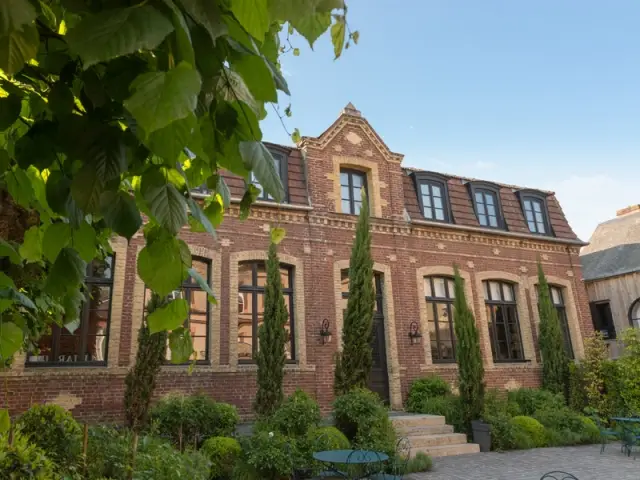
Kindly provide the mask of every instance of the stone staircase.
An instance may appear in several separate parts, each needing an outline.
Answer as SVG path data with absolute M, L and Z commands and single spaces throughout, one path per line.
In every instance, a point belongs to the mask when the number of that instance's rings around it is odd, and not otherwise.
M 436 457 L 475 453 L 479 452 L 479 445 L 467 443 L 466 435 L 454 433 L 453 427 L 445 423 L 445 417 L 436 415 L 402 414 L 394 415 L 390 417 L 399 437 L 407 437 L 411 444 L 411 456 L 418 452 L 423 452 L 432 457 Z

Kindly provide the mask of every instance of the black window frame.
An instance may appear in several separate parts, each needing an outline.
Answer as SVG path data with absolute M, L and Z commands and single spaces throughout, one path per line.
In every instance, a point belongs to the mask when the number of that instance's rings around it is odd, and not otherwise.
M 634 319 L 633 315 L 633 311 L 636 305 L 640 304 L 640 298 L 638 298 L 632 302 L 629 308 L 628 314 L 628 318 L 630 326 L 633 328 L 638 328 L 640 325 L 640 317 L 638 317 L 639 322 L 639 325 L 634 325 L 633 321 Z
M 575 359 L 575 354 L 572 343 L 571 336 L 566 309 L 566 303 L 564 297 L 564 289 L 562 286 L 550 284 L 549 287 L 549 294 L 551 302 L 557 313 L 564 340 L 565 350 L 570 359 Z M 559 293 L 560 303 L 555 302 L 553 295 L 554 288 Z
M 525 223 L 530 233 L 545 236 L 555 236 L 555 234 L 550 223 L 547 197 L 544 193 L 532 190 L 519 190 L 517 193 Z M 531 226 L 527 217 L 527 211 L 525 204 L 526 201 L 539 203 L 541 206 L 541 214 L 543 218 L 543 226 L 546 231 L 544 232 L 539 232 L 538 221 L 534 218 L 535 231 L 531 229 Z M 534 209 L 531 213 L 535 213 Z
M 238 359 L 238 362 L 244 364 L 255 364 L 258 346 L 258 310 L 257 306 L 258 300 L 258 294 L 265 294 L 267 287 L 258 285 L 258 265 L 264 265 L 266 273 L 266 260 L 247 260 L 239 263 L 238 266 L 243 265 L 251 265 L 252 281 L 252 285 L 237 285 L 238 292 L 249 292 L 253 294 L 251 296 L 252 308 L 251 314 L 252 318 L 252 359 Z M 291 358 L 285 362 L 294 365 L 298 362 L 297 356 L 295 331 L 295 291 L 294 284 L 295 266 L 280 262 L 279 268 L 283 268 L 288 270 L 289 286 L 282 288 L 283 295 L 289 298 L 289 323 L 290 345 Z
M 32 368 L 65 367 L 107 367 L 108 363 L 110 332 L 111 324 L 113 293 L 115 283 L 116 261 L 116 253 L 111 253 L 105 257 L 102 261 L 111 256 L 111 275 L 109 279 L 91 276 L 93 263 L 97 260 L 87 263 L 84 281 L 88 294 L 90 294 L 91 286 L 95 285 L 100 286 L 106 286 L 110 287 L 108 305 L 108 311 L 106 331 L 105 337 L 104 360 L 96 361 L 60 362 L 62 361 L 34 362 L 29 362 L 29 354 L 27 351 L 25 362 L 25 367 Z M 80 324 L 79 328 L 81 337 L 80 342 L 80 350 L 86 354 L 88 331 L 88 318 L 90 311 L 91 300 L 86 297 L 80 308 Z M 63 327 L 56 325 L 51 325 L 51 358 L 59 358 L 60 338 Z
M 289 203 L 288 169 L 289 153 L 291 153 L 283 148 L 279 148 L 275 146 L 264 144 L 274 159 L 278 158 L 279 162 L 279 175 L 284 188 L 285 194 L 282 203 Z M 261 191 L 257 198 L 258 201 L 277 203 L 275 199 L 270 197 L 257 181 L 252 171 L 250 174 L 251 184 L 258 185 Z
M 602 333 L 605 340 L 613 340 L 617 337 L 615 325 L 611 309 L 610 300 L 606 298 L 606 300 L 593 301 L 589 303 L 594 330 Z M 601 318 L 600 311 L 600 307 L 606 307 L 608 314 L 604 313 L 607 318 Z
M 501 200 L 500 191 L 500 186 L 485 182 L 468 182 L 467 185 L 475 215 L 481 228 L 486 228 L 496 230 L 508 230 L 504 217 Z M 496 226 L 484 225 L 481 222 L 476 197 L 477 192 L 483 194 L 483 204 L 485 209 L 485 213 L 481 215 L 487 216 L 487 221 L 489 224 L 489 216 L 486 212 L 486 195 L 488 194 L 493 196 L 496 213 Z
M 485 296 L 485 309 L 491 314 L 487 317 L 491 343 L 492 355 L 494 363 L 518 363 L 529 362 L 526 358 L 525 354 L 517 302 L 517 292 L 515 283 L 499 279 L 483 280 L 483 288 Z M 511 356 L 512 350 L 508 347 L 508 359 L 498 358 L 498 337 L 496 315 L 498 306 L 507 312 L 511 312 L 515 320 L 517 327 L 518 340 L 520 345 L 521 358 Z M 496 282 L 500 284 L 500 299 L 492 299 L 490 284 L 492 282 Z M 505 342 L 510 346 L 513 335 L 507 327 L 507 323 L 503 323 L 505 336 Z M 511 289 L 513 300 L 511 301 L 504 299 L 504 289 L 505 285 Z
M 455 330 L 454 327 L 454 316 L 453 307 L 455 299 L 449 290 L 449 282 L 454 280 L 454 278 L 446 275 L 432 275 L 425 276 L 423 281 L 429 280 L 432 295 L 428 295 L 425 291 L 425 300 L 427 303 L 427 308 L 432 308 L 433 310 L 438 355 L 437 359 L 433 357 L 433 349 L 432 352 L 432 363 L 446 364 L 449 363 L 456 363 L 457 354 Z M 438 305 L 446 304 L 448 320 L 448 326 L 452 341 L 453 358 L 449 359 L 442 359 L 440 340 L 440 317 L 438 314 Z M 435 296 L 435 288 L 434 279 L 445 279 L 445 297 L 439 297 Z
M 362 176 L 362 184 L 361 188 L 368 192 L 367 172 L 363 170 L 359 170 L 351 168 L 340 168 L 340 174 L 338 180 L 340 183 L 340 199 L 341 213 L 352 215 L 359 215 L 359 212 L 355 214 L 355 207 L 354 192 L 355 188 L 353 185 L 353 175 Z M 343 173 L 348 174 L 348 183 L 347 187 L 349 190 L 349 199 L 342 199 L 342 183 L 341 178 Z M 342 206 L 342 201 L 349 200 L 350 210 L 349 212 L 345 212 Z
M 422 216 L 427 220 L 442 223 L 454 223 L 452 215 L 448 187 L 448 177 L 432 172 L 415 172 L 412 174 L 414 181 L 415 187 Z M 442 207 L 444 219 L 441 220 L 436 218 L 432 190 L 433 186 L 440 187 L 442 194 Z M 431 204 L 430 209 L 432 214 L 432 218 L 426 217 L 425 212 L 424 197 L 421 188 L 423 184 L 429 186 L 429 196 L 431 199 Z

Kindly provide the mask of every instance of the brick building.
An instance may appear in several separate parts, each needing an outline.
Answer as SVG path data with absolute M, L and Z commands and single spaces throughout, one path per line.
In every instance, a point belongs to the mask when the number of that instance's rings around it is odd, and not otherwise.
M 554 290 L 553 296 L 563 323 L 567 347 L 576 358 L 583 354 L 582 338 L 592 332 L 588 301 L 582 281 L 578 251 L 583 243 L 574 235 L 553 193 L 404 168 L 401 154 L 391 152 L 351 103 L 321 136 L 304 138 L 297 148 L 270 145 L 287 191 L 286 203 L 278 206 L 267 197 L 258 202 L 247 221 L 240 221 L 238 203 L 245 186 L 241 178 L 227 177 L 233 201 L 217 238 L 184 229 L 180 236 L 190 245 L 197 269 L 209 278 L 220 305 L 209 306 L 197 285 L 186 283 L 178 294 L 189 300 L 198 365 L 191 374 L 187 366 L 163 366 L 157 394 L 204 391 L 220 400 L 236 404 L 242 413 L 249 414 L 255 390 L 255 365 L 251 360 L 256 348 L 257 326 L 261 320 L 264 269 L 270 226 L 279 223 L 288 233 L 280 248 L 284 287 L 290 314 L 286 390 L 300 387 L 316 397 L 326 410 L 332 401 L 333 359 L 339 343 L 348 284 L 348 264 L 360 203 L 360 187 L 365 186 L 370 197 L 377 298 L 375 321 L 374 361 L 371 384 L 394 408 L 400 408 L 412 379 L 434 372 L 454 381 L 456 373 L 455 352 L 452 330 L 452 265 L 458 263 L 479 328 L 488 386 L 502 388 L 537 385 L 540 380 L 540 357 L 537 348 L 536 258 L 540 258 Z M 40 342 L 41 352 L 18 358 L 7 376 L 10 408 L 16 413 L 36 402 L 55 402 L 72 409 L 74 415 L 91 420 L 122 420 L 124 377 L 136 354 L 137 331 L 143 319 L 145 287 L 136 274 L 136 258 L 145 240 L 138 234 L 129 245 L 122 239 L 113 240 L 114 257 L 106 264 L 90 267 L 87 280 L 95 296 L 84 308 L 82 326 L 72 335 L 58 329 Z M 423 334 L 416 344 L 409 336 L 412 328 Z M 320 333 L 325 323 L 332 338 Z

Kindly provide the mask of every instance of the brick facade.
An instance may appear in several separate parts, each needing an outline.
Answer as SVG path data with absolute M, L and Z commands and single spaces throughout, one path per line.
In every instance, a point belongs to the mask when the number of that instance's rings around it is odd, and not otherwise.
M 451 275 L 454 262 L 460 266 L 469 300 L 479 325 L 488 387 L 506 388 L 539 385 L 541 368 L 537 342 L 536 260 L 540 258 L 551 283 L 563 287 L 573 348 L 578 358 L 583 354 L 582 338 L 592 332 L 587 296 L 582 282 L 578 252 L 582 243 L 576 238 L 553 194 L 547 192 L 548 214 L 555 236 L 537 236 L 529 233 L 516 192 L 518 187 L 498 185 L 507 230 L 483 229 L 478 222 L 464 178 L 447 176 L 453 224 L 426 221 L 421 214 L 411 170 L 402 168 L 402 155 L 391 152 L 359 112 L 350 106 L 319 138 L 304 138 L 298 148 L 273 146 L 288 157 L 288 204 L 280 206 L 259 201 L 246 221 L 240 221 L 237 202 L 245 187 L 242 179 L 226 176 L 234 200 L 218 232 L 218 239 L 184 229 L 181 235 L 196 255 L 211 259 L 213 266 L 212 285 L 220 304 L 210 314 L 209 362 L 196 367 L 192 373 L 184 366 L 164 366 L 156 394 L 203 391 L 220 400 L 235 403 L 243 414 L 249 414 L 255 390 L 255 365 L 238 362 L 237 344 L 238 290 L 238 262 L 265 258 L 271 225 L 278 223 L 288 232 L 280 247 L 281 261 L 294 267 L 295 335 L 297 362 L 286 365 L 286 391 L 300 387 L 316 397 L 326 411 L 333 398 L 333 359 L 340 342 L 341 318 L 340 271 L 348 266 L 357 217 L 340 212 L 339 168 L 346 167 L 365 171 L 370 189 L 375 270 L 384 276 L 384 327 L 390 404 L 400 409 L 411 381 L 428 373 L 437 373 L 454 383 L 456 364 L 436 364 L 432 361 L 422 278 L 426 275 Z M 16 413 L 37 402 L 55 402 L 71 409 L 76 416 L 92 421 L 122 419 L 124 377 L 135 356 L 135 341 L 142 318 L 144 286 L 136 274 L 136 259 L 144 241 L 140 234 L 129 243 L 114 239 L 116 258 L 107 367 L 25 367 L 23 355 L 6 374 L 10 410 Z M 526 363 L 493 363 L 482 283 L 489 278 L 514 282 Z M 323 345 L 320 329 L 323 319 L 328 319 L 334 340 Z M 419 344 L 410 344 L 409 327 L 415 320 L 423 336 Z

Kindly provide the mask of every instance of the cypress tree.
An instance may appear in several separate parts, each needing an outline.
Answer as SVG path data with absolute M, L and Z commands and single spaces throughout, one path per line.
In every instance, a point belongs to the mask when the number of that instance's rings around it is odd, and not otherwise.
M 147 424 L 149 408 L 156 382 L 157 376 L 163 363 L 164 363 L 167 343 L 167 331 L 150 334 L 147 325 L 143 323 L 138 334 L 138 347 L 135 362 L 127 374 L 125 381 L 125 390 L 124 403 L 126 423 L 128 427 L 137 432 L 141 431 Z M 147 304 L 147 315 L 165 304 L 165 300 L 153 292 Z
M 254 411 L 261 416 L 267 416 L 271 414 L 279 407 L 283 400 L 283 384 L 285 360 L 285 345 L 287 338 L 285 327 L 288 317 L 282 290 L 280 267 L 276 244 L 272 243 L 269 248 L 268 258 L 266 267 L 267 275 L 264 298 L 264 312 L 263 323 L 259 329 L 259 348 L 256 360 L 258 368 L 257 377 L 258 389 L 254 404 Z
M 372 350 L 371 346 L 373 314 L 375 303 L 375 295 L 373 283 L 373 261 L 371 255 L 371 239 L 368 201 L 363 191 L 363 201 L 356 231 L 356 236 L 351 255 L 349 273 L 349 296 L 343 325 L 342 338 L 342 350 L 336 357 L 336 365 L 334 387 L 335 395 L 341 395 L 356 387 L 366 387 L 372 366 Z
M 538 285 L 540 322 L 539 329 L 539 347 L 543 365 L 542 384 L 543 388 L 554 393 L 561 393 L 566 396 L 568 377 L 568 358 L 566 353 L 562 331 L 556 310 L 552 303 L 550 296 L 550 290 L 541 263 L 538 261 Z
M 454 329 L 456 337 L 456 356 L 458 367 L 458 384 L 464 423 L 469 433 L 471 429 L 471 422 L 482 418 L 484 407 L 484 396 L 485 392 L 484 371 L 480 342 L 479 333 L 472 310 L 468 306 L 462 278 L 459 273 L 458 267 L 454 265 L 455 278 L 454 285 L 455 298 L 454 303 Z

